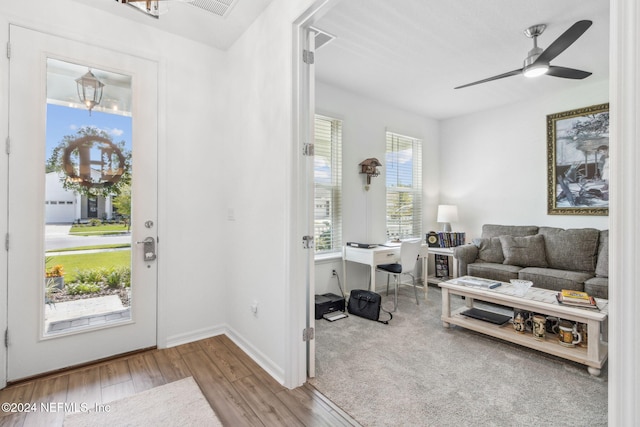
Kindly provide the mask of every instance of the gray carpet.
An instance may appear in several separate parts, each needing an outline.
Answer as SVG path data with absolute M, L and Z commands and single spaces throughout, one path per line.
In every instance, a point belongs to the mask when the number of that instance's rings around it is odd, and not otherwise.
M 401 287 L 398 310 L 388 326 L 351 315 L 347 318 L 332 322 L 316 320 L 316 377 L 309 382 L 364 426 L 607 426 L 607 364 L 603 368 L 600 377 L 590 377 L 585 366 L 495 339 L 459 327 L 443 328 L 441 320 L 441 295 L 439 287 L 429 286 L 429 301 L 416 305 L 411 288 Z M 383 295 L 383 304 L 387 309 L 392 297 Z M 453 305 L 462 305 L 464 301 L 454 296 Z

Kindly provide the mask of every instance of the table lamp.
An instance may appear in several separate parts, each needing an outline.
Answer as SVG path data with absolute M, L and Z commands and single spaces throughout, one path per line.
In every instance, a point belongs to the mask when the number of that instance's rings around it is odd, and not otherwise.
M 438 223 L 443 223 L 443 231 L 447 232 L 451 232 L 451 227 L 450 223 L 458 220 L 458 214 L 456 205 L 438 205 L 437 220 Z

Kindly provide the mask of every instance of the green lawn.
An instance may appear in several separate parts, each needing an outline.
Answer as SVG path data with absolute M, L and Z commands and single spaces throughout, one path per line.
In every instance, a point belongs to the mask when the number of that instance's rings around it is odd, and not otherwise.
M 70 230 L 70 234 L 95 235 L 100 235 L 118 233 L 123 233 L 128 231 L 128 227 L 123 224 L 102 224 L 97 226 L 81 225 L 73 225 Z
M 63 265 L 65 273 L 65 283 L 70 283 L 75 281 L 76 270 L 85 270 L 106 267 L 111 267 L 130 266 L 131 254 L 131 250 L 124 250 L 120 251 L 112 251 L 96 253 L 69 255 L 59 255 L 46 257 L 51 261 L 48 261 L 47 266 Z

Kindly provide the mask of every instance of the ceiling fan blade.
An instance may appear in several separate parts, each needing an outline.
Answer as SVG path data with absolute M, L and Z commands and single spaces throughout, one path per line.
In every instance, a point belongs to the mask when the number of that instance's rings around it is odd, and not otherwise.
M 573 43 L 592 25 L 592 21 L 588 20 L 582 20 L 575 23 L 542 52 L 535 62 L 536 63 L 548 63 L 569 47 Z
M 460 86 L 454 88 L 454 89 L 458 89 L 467 87 L 487 82 L 504 78 L 516 75 L 521 74 L 523 69 L 522 68 L 520 69 L 514 70 L 509 72 L 498 75 L 474 82 Z
M 555 66 L 550 66 L 546 74 L 551 76 L 572 79 L 583 79 L 591 75 L 593 73 L 580 70 L 570 68 Z

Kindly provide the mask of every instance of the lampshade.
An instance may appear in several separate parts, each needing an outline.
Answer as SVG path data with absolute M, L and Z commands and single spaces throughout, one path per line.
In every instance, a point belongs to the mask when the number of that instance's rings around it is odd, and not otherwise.
M 437 223 L 444 223 L 444 231 L 451 231 L 450 222 L 458 221 L 458 214 L 456 205 L 439 205 L 437 215 Z

